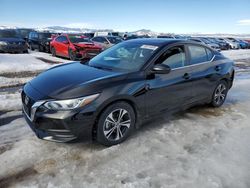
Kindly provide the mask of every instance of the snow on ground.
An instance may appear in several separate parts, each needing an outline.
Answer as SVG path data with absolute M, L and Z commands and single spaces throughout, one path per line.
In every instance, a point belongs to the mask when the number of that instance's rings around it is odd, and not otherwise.
M 21 97 L 20 99 L 21 94 L 19 92 L 11 93 L 2 92 L 1 94 L 0 92 L 0 112 L 2 111 L 6 111 L 21 110 L 22 108 Z
M 233 60 L 248 59 L 250 58 L 250 56 L 249 49 L 243 49 L 239 50 L 230 50 L 222 51 L 221 53 L 227 57 Z
M 27 71 L 32 71 L 32 72 L 36 71 L 45 70 L 51 67 L 56 65 L 57 64 L 52 64 L 46 63 L 40 59 L 38 58 L 44 58 L 42 59 L 57 63 L 63 63 L 70 62 L 70 60 L 68 60 L 56 57 L 52 57 L 51 54 L 39 52 L 36 52 L 30 51 L 30 54 L 0 54 L 0 74 L 3 73 L 9 73 Z
M 0 187 L 90 187 L 130 187 L 136 187 L 140 188 L 155 187 L 184 188 L 188 187 L 197 188 L 250 188 L 250 182 L 250 136 L 250 107 L 250 69 L 237 73 L 233 88 L 229 92 L 226 102 L 221 108 L 211 108 L 207 106 L 196 107 L 185 112 L 170 116 L 163 116 L 148 122 L 129 139 L 125 142 L 119 145 L 107 148 L 99 145 L 87 139 L 77 143 L 55 143 L 37 139 L 22 117 L 18 100 L 19 93 L 5 91 L 0 94 L 0 111 L 8 110 L 0 116 L 0 162 Z M 226 54 L 237 60 L 241 50 L 236 50 Z M 250 54 L 250 50 L 243 52 Z
M 16 77 L 12 78 L 8 78 L 6 77 L 0 76 L 0 88 L 5 87 L 13 86 L 18 85 L 22 85 L 26 83 L 32 79 L 34 77 L 28 77 L 20 78 Z

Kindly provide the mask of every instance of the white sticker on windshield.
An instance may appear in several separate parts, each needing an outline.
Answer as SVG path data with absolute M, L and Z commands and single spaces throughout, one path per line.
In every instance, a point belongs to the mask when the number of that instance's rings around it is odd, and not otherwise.
M 152 50 L 154 51 L 155 50 L 159 47 L 158 46 L 148 45 L 142 45 L 140 48 Z

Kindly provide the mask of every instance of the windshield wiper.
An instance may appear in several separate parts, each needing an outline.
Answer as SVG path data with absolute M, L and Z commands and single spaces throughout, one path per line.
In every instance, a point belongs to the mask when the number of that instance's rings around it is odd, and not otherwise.
M 112 69 L 107 67 L 95 66 L 91 66 L 98 69 L 107 70 L 113 71 L 112 70 Z

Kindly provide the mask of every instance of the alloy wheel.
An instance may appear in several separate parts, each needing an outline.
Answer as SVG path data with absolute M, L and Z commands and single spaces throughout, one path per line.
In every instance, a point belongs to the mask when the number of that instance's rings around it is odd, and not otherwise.
M 218 105 L 222 104 L 224 102 L 226 95 L 227 90 L 226 86 L 222 83 L 218 85 L 215 91 L 214 98 L 214 102 Z
M 103 130 L 104 132 L 104 136 L 110 141 L 117 141 L 121 139 L 125 136 L 129 129 L 131 125 L 131 118 L 127 110 L 119 108 L 111 112 L 107 117 L 104 122 Z

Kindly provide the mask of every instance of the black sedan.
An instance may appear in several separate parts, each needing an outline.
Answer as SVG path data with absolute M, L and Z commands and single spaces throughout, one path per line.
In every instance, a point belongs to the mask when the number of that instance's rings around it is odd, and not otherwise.
M 217 51 L 199 43 L 184 40 L 168 39 L 136 39 L 120 43 L 101 53 L 86 63 L 75 62 L 55 67 L 44 72 L 24 86 L 22 93 L 23 110 L 26 119 L 29 125 L 39 138 L 52 141 L 66 142 L 80 137 L 85 133 L 91 133 L 100 143 L 108 146 L 120 143 L 126 139 L 134 130 L 140 126 L 143 121 L 157 115 L 189 108 L 195 105 L 208 103 L 215 107 L 221 106 L 225 101 L 227 94 L 233 83 L 234 75 L 233 61 L 229 60 Z
M 12 29 L 0 29 L 0 52 L 4 52 L 19 53 L 28 53 L 28 46 L 25 40 L 23 40 L 17 31 L 18 30 Z

